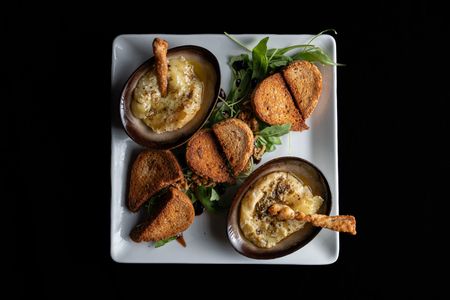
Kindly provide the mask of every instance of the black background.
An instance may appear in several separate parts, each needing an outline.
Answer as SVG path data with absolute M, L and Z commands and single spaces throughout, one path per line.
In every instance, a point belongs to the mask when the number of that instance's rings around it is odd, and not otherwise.
M 90 295 L 122 297 L 142 295 L 151 296 L 160 291 L 204 294 L 208 286 L 221 293 L 233 292 L 233 286 L 245 279 L 257 278 L 262 292 L 294 292 L 298 297 L 311 290 L 319 295 L 332 294 L 348 298 L 376 298 L 389 296 L 392 290 L 401 294 L 427 290 L 428 296 L 439 295 L 445 282 L 437 273 L 448 266 L 445 226 L 449 161 L 448 154 L 448 70 L 449 64 L 447 43 L 450 32 L 445 10 L 430 3 L 416 5 L 409 1 L 394 5 L 388 2 L 359 5 L 294 4 L 280 3 L 246 5 L 231 1 L 217 8 L 206 4 L 207 13 L 198 11 L 199 4 L 184 5 L 174 10 L 123 3 L 118 7 L 42 7 L 44 14 L 20 3 L 13 4 L 4 18 L 6 37 L 4 62 L 8 67 L 3 113 L 5 143 L 1 146 L 6 173 L 4 202 L 14 206 L 4 212 L 7 222 L 5 241 L 12 241 L 13 271 L 11 277 L 16 297 L 29 292 L 34 295 Z M 347 65 L 338 69 L 339 166 L 340 212 L 356 215 L 358 222 L 358 236 L 340 235 L 341 247 L 338 261 L 330 266 L 132 265 L 114 263 L 109 256 L 110 202 L 110 126 L 111 109 L 110 76 L 112 41 L 119 34 L 134 33 L 316 33 L 327 28 L 336 28 L 338 61 Z M 283 280 L 291 281 L 291 288 L 281 289 Z M 159 21 L 161 15 L 171 16 L 169 21 Z M 185 20 L 182 26 L 171 20 Z

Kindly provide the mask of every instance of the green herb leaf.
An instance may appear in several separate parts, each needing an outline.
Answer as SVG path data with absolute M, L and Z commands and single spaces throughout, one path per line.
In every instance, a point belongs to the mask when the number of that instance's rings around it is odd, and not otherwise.
M 309 40 L 308 44 L 311 44 L 312 42 L 313 41 L 318 37 L 324 34 L 325 33 L 329 32 L 333 32 L 336 36 L 337 35 L 337 31 L 334 29 L 325 29 L 314 36 Z
M 281 141 L 280 137 L 276 136 L 271 136 L 267 138 L 267 141 L 271 143 L 272 144 L 277 145 L 281 145 Z
M 234 75 L 240 70 L 249 68 L 250 63 L 250 59 L 248 54 L 242 54 L 240 55 L 231 57 L 229 63 L 229 64 L 231 67 Z
M 261 124 L 263 128 L 256 136 L 256 146 L 261 148 L 264 144 L 266 147 L 265 152 L 271 152 L 275 150 L 277 145 L 281 145 L 281 141 L 280 136 L 287 134 L 290 130 L 291 126 L 292 125 L 288 124 L 269 126 L 264 125 L 266 124 Z
M 256 79 L 258 80 L 264 77 L 267 73 L 268 64 L 267 49 L 267 43 L 269 39 L 268 37 L 265 37 L 253 48 L 252 53 L 253 68 L 252 79 Z
M 186 194 L 190 199 L 192 203 L 194 203 L 198 200 L 197 199 L 194 192 L 190 189 L 189 188 L 186 192 Z
M 269 144 L 266 148 L 266 152 L 273 152 L 276 148 L 277 147 L 273 144 Z
M 216 212 L 217 210 L 213 202 L 217 201 L 221 198 L 220 197 L 213 187 L 210 187 L 198 186 L 196 190 L 196 197 L 209 212 Z
M 220 197 L 216 190 L 213 188 L 211 188 L 211 192 L 210 201 L 216 201 L 220 200 Z
M 283 55 L 290 51 L 294 50 L 295 49 L 303 48 L 303 49 L 307 48 L 316 47 L 312 45 L 307 44 L 303 44 L 295 45 L 283 48 L 275 49 L 271 49 L 267 52 L 269 53 L 273 50 L 279 50 L 275 52 L 277 53 L 275 54 L 279 55 Z
M 237 44 L 248 51 L 251 52 L 251 50 L 240 42 L 240 41 L 235 38 L 226 32 L 224 32 L 225 35 Z
M 312 62 L 318 62 L 324 65 L 339 66 L 337 65 L 342 66 L 342 64 L 338 64 L 334 62 L 333 61 L 323 50 L 317 47 L 313 49 L 315 50 L 310 50 L 302 52 L 300 52 L 296 54 L 292 57 L 294 60 L 304 60 Z
M 276 136 L 278 137 L 288 133 L 290 131 L 291 125 L 292 124 L 285 124 L 281 125 L 275 125 L 267 127 L 260 131 L 258 134 L 264 137 Z
M 178 237 L 174 236 L 163 240 L 156 241 L 154 244 L 154 247 L 157 248 L 164 246 L 166 244 L 171 241 L 175 240 Z

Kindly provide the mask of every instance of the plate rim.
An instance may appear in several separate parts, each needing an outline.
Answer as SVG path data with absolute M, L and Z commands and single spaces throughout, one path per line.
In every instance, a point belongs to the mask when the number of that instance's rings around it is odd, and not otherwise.
M 114 134 L 115 129 L 114 118 L 111 118 L 111 155 L 110 174 L 111 178 L 110 227 L 110 255 L 112 260 L 118 263 L 168 264 L 231 264 L 227 261 L 207 262 L 191 262 L 187 261 L 179 262 L 173 262 L 163 261 L 159 262 L 149 261 L 132 261 L 125 259 L 114 251 L 113 239 L 114 233 L 113 223 L 114 197 L 113 193 L 114 175 L 114 164 L 113 155 L 115 151 L 114 146 L 115 141 Z M 335 195 L 333 194 L 335 210 L 339 214 L 339 163 L 338 130 L 337 89 L 337 69 L 334 65 L 332 68 L 333 84 L 331 91 L 332 103 L 334 113 L 333 128 L 332 137 L 333 135 L 334 156 Z M 112 46 L 111 69 L 111 96 L 110 101 L 115 101 L 114 96 L 114 75 L 116 74 L 115 65 L 115 51 L 120 40 L 127 38 L 138 38 L 154 36 L 178 37 L 182 36 L 209 37 L 224 37 L 224 35 L 215 33 L 211 34 L 207 33 L 189 34 L 142 33 L 144 34 L 120 34 L 113 39 Z M 301 263 L 283 262 L 269 263 L 273 265 L 327 265 L 335 263 L 339 257 L 340 249 L 339 233 L 334 234 L 335 251 L 329 255 L 330 259 L 321 263 Z M 284 34 L 262 33 L 239 33 L 241 34 L 231 34 L 236 37 L 245 37 L 258 38 L 267 36 L 272 37 L 276 36 L 283 37 L 311 37 L 315 34 Z M 337 58 L 337 49 L 335 37 L 324 33 L 320 38 L 328 40 L 331 44 L 332 51 L 331 55 L 335 62 Z M 264 261 L 256 260 L 249 260 L 230 263 L 238 265 L 246 264 L 259 265 L 264 264 Z

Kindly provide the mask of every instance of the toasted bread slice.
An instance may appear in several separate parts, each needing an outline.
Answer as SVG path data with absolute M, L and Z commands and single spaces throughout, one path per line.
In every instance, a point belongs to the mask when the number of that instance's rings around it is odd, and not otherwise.
M 252 93 L 251 102 L 253 109 L 258 118 L 271 125 L 279 125 L 289 123 L 291 124 L 291 130 L 296 131 L 301 131 L 309 128 L 305 123 L 299 111 L 295 106 L 294 102 L 288 90 L 281 74 L 276 73 L 262 80 Z
M 253 133 L 249 126 L 242 120 L 234 118 L 230 118 L 215 124 L 212 129 L 218 140 L 225 155 L 233 170 L 233 174 L 236 176 L 242 172 L 246 167 L 249 159 L 253 153 L 254 143 L 254 138 Z
M 186 161 L 191 170 L 201 177 L 205 177 L 217 183 L 232 183 L 236 180 L 230 175 L 225 159 L 220 152 L 217 140 L 211 129 L 202 129 L 192 137 L 188 143 L 186 151 Z
M 151 197 L 161 190 L 171 185 L 184 182 L 184 178 L 181 167 L 173 154 L 169 150 L 161 151 L 153 151 L 147 150 L 141 152 L 136 159 L 133 164 L 131 172 L 128 201 L 128 207 L 131 211 L 135 212 Z
M 195 215 L 194 208 L 189 198 L 177 188 L 171 187 L 163 197 L 156 212 L 146 221 L 133 229 L 130 234 L 131 239 L 136 242 L 159 241 L 179 234 L 187 229 L 193 223 Z
M 305 120 L 311 115 L 317 105 L 322 89 L 322 75 L 318 68 L 313 64 L 307 61 L 298 60 L 300 61 L 295 61 L 287 66 L 282 72 L 288 86 Z

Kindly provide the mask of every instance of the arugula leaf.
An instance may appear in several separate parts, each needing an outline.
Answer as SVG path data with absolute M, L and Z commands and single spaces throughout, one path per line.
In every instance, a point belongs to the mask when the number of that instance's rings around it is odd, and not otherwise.
M 275 125 L 266 127 L 257 133 L 256 138 L 256 146 L 259 147 L 266 146 L 265 152 L 271 152 L 275 150 L 277 145 L 281 145 L 281 141 L 280 136 L 286 134 L 290 131 L 291 125 L 289 124 L 285 124 L 281 125 Z
M 309 40 L 308 44 L 311 44 L 312 42 L 313 41 L 318 37 L 324 34 L 325 33 L 329 32 L 333 32 L 336 36 L 337 35 L 337 31 L 336 30 L 331 28 L 332 29 L 326 29 L 320 32 L 314 36 Z
M 291 62 L 292 62 L 292 58 L 288 56 L 283 55 L 281 56 L 276 55 L 275 57 L 274 55 L 270 61 L 269 60 L 268 73 L 271 73 L 281 67 L 283 67 L 287 65 Z
M 175 240 L 178 237 L 174 236 L 172 237 L 170 237 L 166 239 L 157 241 L 154 243 L 154 247 L 157 248 L 164 246 L 166 244 L 171 241 Z
M 272 144 L 277 145 L 281 145 L 281 141 L 280 137 L 276 136 L 271 136 L 267 138 L 267 141 L 271 143 Z
M 309 50 L 295 54 L 292 58 L 294 59 L 292 60 L 304 60 L 312 62 L 319 62 L 324 65 L 338 66 L 342 66 L 342 64 L 334 63 L 333 60 L 320 48 L 316 47 L 312 50 Z
M 186 194 L 190 199 L 192 203 L 194 203 L 198 200 L 197 199 L 194 192 L 190 189 L 189 188 L 186 192 Z
M 232 40 L 237 44 L 241 46 L 243 48 L 250 52 L 251 52 L 251 50 L 240 42 L 240 41 L 235 38 L 226 32 L 224 32 L 225 35 Z
M 266 148 L 266 150 L 264 151 L 269 152 L 273 152 L 276 148 L 277 147 L 273 144 L 269 144 Z
M 211 188 L 211 192 L 210 201 L 216 201 L 220 200 L 220 197 L 217 191 L 213 188 Z
M 250 63 L 250 59 L 248 54 L 242 54 L 240 55 L 231 57 L 229 63 L 232 69 L 233 75 L 236 75 L 236 71 L 237 72 L 243 69 L 247 69 L 249 67 Z
M 270 53 L 275 50 L 277 55 L 283 55 L 292 50 L 301 48 L 305 48 L 316 47 L 314 46 L 309 44 L 310 42 L 307 44 L 303 44 L 295 45 L 283 48 L 273 49 L 271 49 L 267 52 Z
M 214 203 L 213 202 L 217 201 L 221 198 L 220 197 L 216 190 L 212 187 L 210 187 L 198 186 L 196 190 L 196 197 L 207 210 L 209 212 L 216 212 L 217 210 Z
M 264 137 L 268 137 L 273 136 L 279 137 L 289 132 L 291 127 L 291 124 L 285 124 L 281 125 L 275 125 L 267 127 L 261 130 L 258 134 Z
M 269 39 L 269 37 L 265 37 L 253 48 L 252 53 L 253 68 L 252 79 L 256 79 L 258 80 L 262 78 L 267 74 L 267 70 L 269 61 L 267 55 L 267 43 Z

